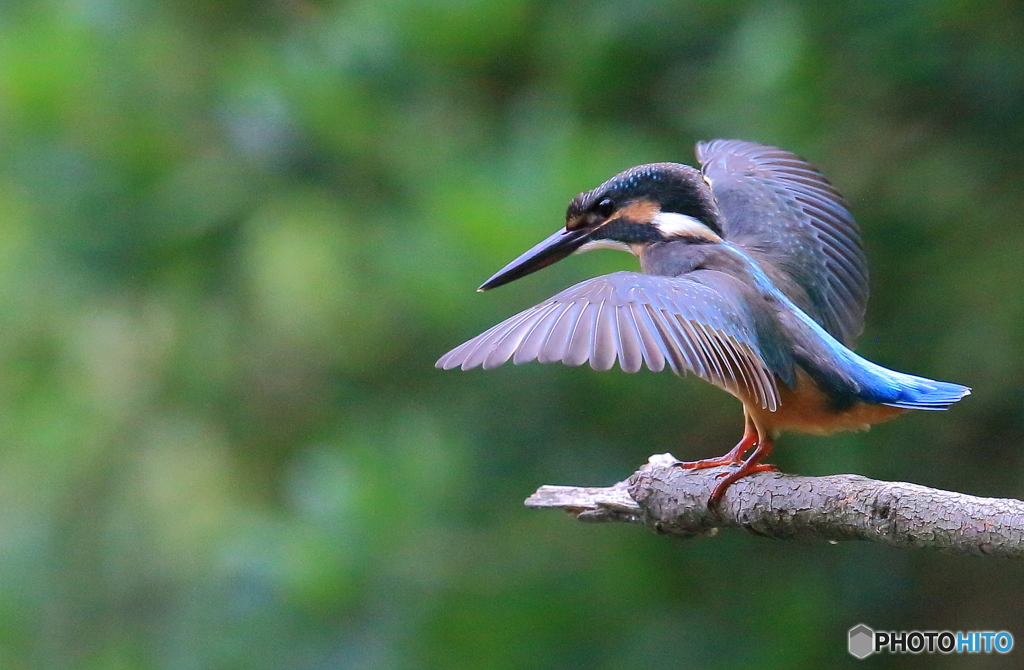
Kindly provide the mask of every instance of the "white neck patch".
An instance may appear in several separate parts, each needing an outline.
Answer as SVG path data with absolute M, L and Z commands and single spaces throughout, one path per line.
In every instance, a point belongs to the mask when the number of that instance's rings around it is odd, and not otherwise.
M 607 239 L 592 240 L 585 243 L 573 253 L 580 253 L 597 249 L 610 249 L 624 251 L 633 253 L 632 249 L 624 243 Z
M 661 211 L 654 215 L 651 222 L 665 237 L 679 236 L 684 237 L 696 237 L 721 243 L 721 238 L 708 226 L 695 218 L 679 213 Z

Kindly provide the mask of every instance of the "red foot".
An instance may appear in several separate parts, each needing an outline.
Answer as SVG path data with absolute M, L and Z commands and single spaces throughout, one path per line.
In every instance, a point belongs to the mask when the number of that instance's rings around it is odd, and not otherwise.
M 709 509 L 717 508 L 725 492 L 731 484 L 748 475 L 756 472 L 771 471 L 776 471 L 777 467 L 770 464 L 762 464 L 758 462 L 772 452 L 772 442 L 768 440 L 761 440 L 754 451 L 738 469 L 732 472 L 719 475 L 722 479 L 716 486 L 711 495 L 708 502 Z
M 723 456 L 695 461 L 687 462 L 679 462 L 674 465 L 683 469 L 702 469 L 727 465 L 737 465 L 743 463 L 743 455 L 750 449 L 757 445 L 757 435 L 756 431 L 748 427 L 745 431 L 743 436 L 733 449 Z
M 759 472 L 774 471 L 778 471 L 778 467 L 773 464 L 759 463 L 748 470 L 744 471 L 744 475 Z M 722 478 L 730 476 L 735 473 L 724 472 L 716 475 L 716 478 Z M 737 477 L 738 479 L 742 477 Z

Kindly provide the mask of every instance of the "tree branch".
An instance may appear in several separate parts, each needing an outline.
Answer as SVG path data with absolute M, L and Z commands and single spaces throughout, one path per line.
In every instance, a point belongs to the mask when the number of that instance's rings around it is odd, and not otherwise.
M 688 471 L 672 465 L 678 462 L 671 454 L 655 455 L 627 480 L 606 488 L 543 486 L 525 501 L 530 508 L 561 507 L 582 521 L 615 521 L 642 524 L 660 533 L 686 537 L 717 534 L 719 528 L 740 527 L 758 535 L 774 538 L 811 538 L 831 541 L 866 540 L 896 547 L 922 547 L 956 554 L 985 555 L 1024 559 L 1024 502 L 1013 499 L 983 498 L 906 483 L 878 481 L 855 475 L 804 477 L 773 472 L 758 473 L 741 479 L 728 489 L 717 513 L 709 511 L 706 504 L 718 474 L 730 470 L 724 467 Z

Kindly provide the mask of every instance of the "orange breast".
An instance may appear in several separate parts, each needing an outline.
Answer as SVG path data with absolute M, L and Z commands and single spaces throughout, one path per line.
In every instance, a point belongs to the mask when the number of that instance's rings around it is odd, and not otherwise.
M 815 434 L 828 434 L 845 431 L 867 430 L 871 425 L 887 421 L 905 413 L 910 410 L 877 404 L 859 403 L 838 412 L 805 371 L 798 369 L 796 388 L 790 388 L 784 384 L 779 384 L 780 407 L 773 413 L 744 400 L 744 405 L 760 425 L 773 433 L 792 430 Z

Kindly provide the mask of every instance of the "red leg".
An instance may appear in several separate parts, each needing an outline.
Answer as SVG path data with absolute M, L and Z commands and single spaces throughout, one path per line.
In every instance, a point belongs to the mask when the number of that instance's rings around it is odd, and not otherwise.
M 758 435 L 753 423 L 747 419 L 743 436 L 733 449 L 723 456 L 695 461 L 675 463 L 675 466 L 685 469 L 702 469 L 726 465 L 737 465 L 742 463 L 744 454 L 758 444 Z
M 739 468 L 734 471 L 718 475 L 723 478 L 716 486 L 709 499 L 708 508 L 717 507 L 728 487 L 740 479 L 750 474 L 757 472 L 778 470 L 776 466 L 769 464 L 761 464 L 760 460 L 768 456 L 772 452 L 773 442 L 770 438 L 763 438 L 758 443 L 754 451 L 742 464 Z

